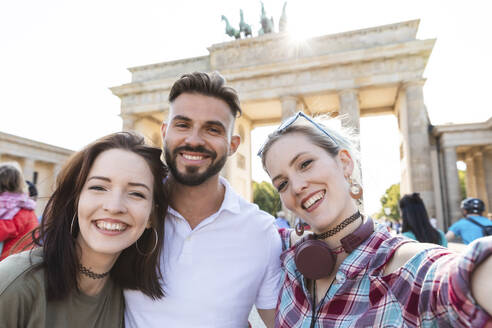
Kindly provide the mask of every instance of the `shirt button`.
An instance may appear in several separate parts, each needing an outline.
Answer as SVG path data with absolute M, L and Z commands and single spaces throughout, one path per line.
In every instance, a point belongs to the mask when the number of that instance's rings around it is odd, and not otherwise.
M 336 274 L 336 281 L 341 283 L 345 281 L 345 279 L 344 274 L 339 272 L 339 273 Z

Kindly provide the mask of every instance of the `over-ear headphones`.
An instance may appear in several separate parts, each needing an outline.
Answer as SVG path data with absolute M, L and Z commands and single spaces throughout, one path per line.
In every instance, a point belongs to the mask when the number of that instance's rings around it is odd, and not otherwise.
M 369 237 L 374 231 L 373 221 L 369 218 L 353 232 L 340 240 L 341 246 L 334 250 L 330 249 L 328 245 L 323 240 L 315 239 L 315 236 L 312 234 L 302 239 L 297 245 L 294 258 L 297 269 L 302 273 L 304 277 L 315 280 L 330 276 L 334 269 L 336 262 L 336 255 L 344 251 L 350 253 Z

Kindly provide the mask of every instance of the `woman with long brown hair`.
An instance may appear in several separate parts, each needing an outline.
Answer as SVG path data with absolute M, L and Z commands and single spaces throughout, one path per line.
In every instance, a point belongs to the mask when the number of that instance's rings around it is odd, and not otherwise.
M 440 230 L 432 226 L 426 209 L 423 201 L 418 192 L 405 195 L 400 199 L 399 204 L 401 214 L 403 223 L 402 228 L 402 235 L 411 239 L 421 242 L 437 244 L 442 246 L 447 247 L 447 241 L 444 233 Z
M 33 244 L 38 248 L 8 257 L 0 265 L 0 314 L 3 326 L 12 327 L 123 327 L 124 309 L 123 288 L 139 290 L 152 298 L 159 298 L 164 295 L 159 283 L 161 277 L 159 261 L 164 233 L 164 218 L 167 207 L 167 197 L 161 181 L 168 172 L 160 159 L 161 150 L 145 144 L 143 138 L 129 132 L 120 132 L 101 138 L 73 155 L 58 176 L 56 189 L 46 207 L 40 227 L 33 232 Z

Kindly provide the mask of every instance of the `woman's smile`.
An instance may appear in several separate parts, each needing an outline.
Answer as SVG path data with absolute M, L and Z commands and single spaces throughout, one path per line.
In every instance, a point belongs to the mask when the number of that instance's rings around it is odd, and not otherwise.
M 325 190 L 322 190 L 315 192 L 306 197 L 302 200 L 301 205 L 306 211 L 311 212 L 315 210 L 320 204 L 322 202 L 326 192 Z

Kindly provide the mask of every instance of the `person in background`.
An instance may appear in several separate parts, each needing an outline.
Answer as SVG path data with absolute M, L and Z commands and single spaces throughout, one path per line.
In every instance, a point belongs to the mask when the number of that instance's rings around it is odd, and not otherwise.
M 38 191 L 34 183 L 30 182 L 29 180 L 25 180 L 26 183 L 28 187 L 28 194 L 29 198 L 30 198 L 35 202 L 37 201 L 38 195 Z
M 16 162 L 0 164 L 0 237 L 1 249 L 0 261 L 7 257 L 11 252 L 15 252 L 13 248 L 25 235 L 31 231 L 38 225 L 38 221 L 34 212 L 35 206 L 35 202 L 25 193 L 26 187 L 21 169 Z M 24 240 L 23 244 L 18 245 L 20 249 L 28 244 L 29 240 Z
M 396 233 L 396 234 L 400 234 L 402 231 L 402 224 L 399 219 L 398 221 L 394 222 L 394 229 Z
M 456 253 L 434 244 L 419 243 L 405 237 L 388 233 L 384 226 L 375 225 L 370 218 L 360 213 L 358 205 L 362 195 L 362 188 L 358 183 L 359 158 L 356 144 L 337 119 L 320 121 L 301 112 L 286 120 L 271 134 L 259 152 L 263 165 L 279 194 L 284 206 L 310 224 L 314 234 L 299 237 L 289 229 L 280 229 L 284 250 L 281 257 L 284 271 L 275 320 L 275 327 L 287 328 L 322 327 L 338 328 L 351 327 L 479 327 L 492 324 L 492 282 L 492 237 L 483 238 L 469 246 L 463 253 Z
M 421 242 L 437 244 L 442 246 L 447 247 L 447 241 L 443 232 L 433 227 L 429 219 L 428 214 L 423 201 L 418 193 L 411 193 L 413 194 L 404 195 L 399 202 L 400 210 L 403 222 L 402 229 L 402 235 L 414 240 Z
M 31 199 L 35 202 L 37 202 L 38 196 L 38 191 L 35 184 L 31 182 L 28 180 L 25 181 L 28 187 L 28 194 L 30 199 Z M 42 218 L 42 214 L 40 214 L 37 218 L 39 223 L 41 223 Z
M 275 224 L 279 229 L 284 228 L 290 228 L 290 224 L 289 223 L 285 218 L 285 214 L 283 211 L 279 211 L 278 213 L 277 211 L 277 217 L 275 220 Z
M 482 226 L 492 226 L 492 221 L 482 215 L 485 209 L 485 206 L 483 201 L 477 198 L 466 198 L 461 203 L 461 209 L 464 217 L 459 220 L 450 226 L 448 231 L 446 234 L 447 241 L 453 241 L 459 237 L 466 245 L 478 238 L 484 237 L 483 229 Z
M 91 328 L 124 327 L 124 309 L 123 288 L 138 290 L 155 299 L 165 296 L 159 282 L 163 279 L 159 266 L 164 234 L 164 216 L 167 209 L 167 197 L 162 182 L 168 172 L 160 159 L 161 150 L 145 144 L 143 137 L 127 132 L 120 132 L 99 139 L 71 156 L 57 177 L 57 187 L 46 206 L 43 222 L 32 234 L 35 249 L 10 256 L 0 263 L 0 327 L 54 327 Z

